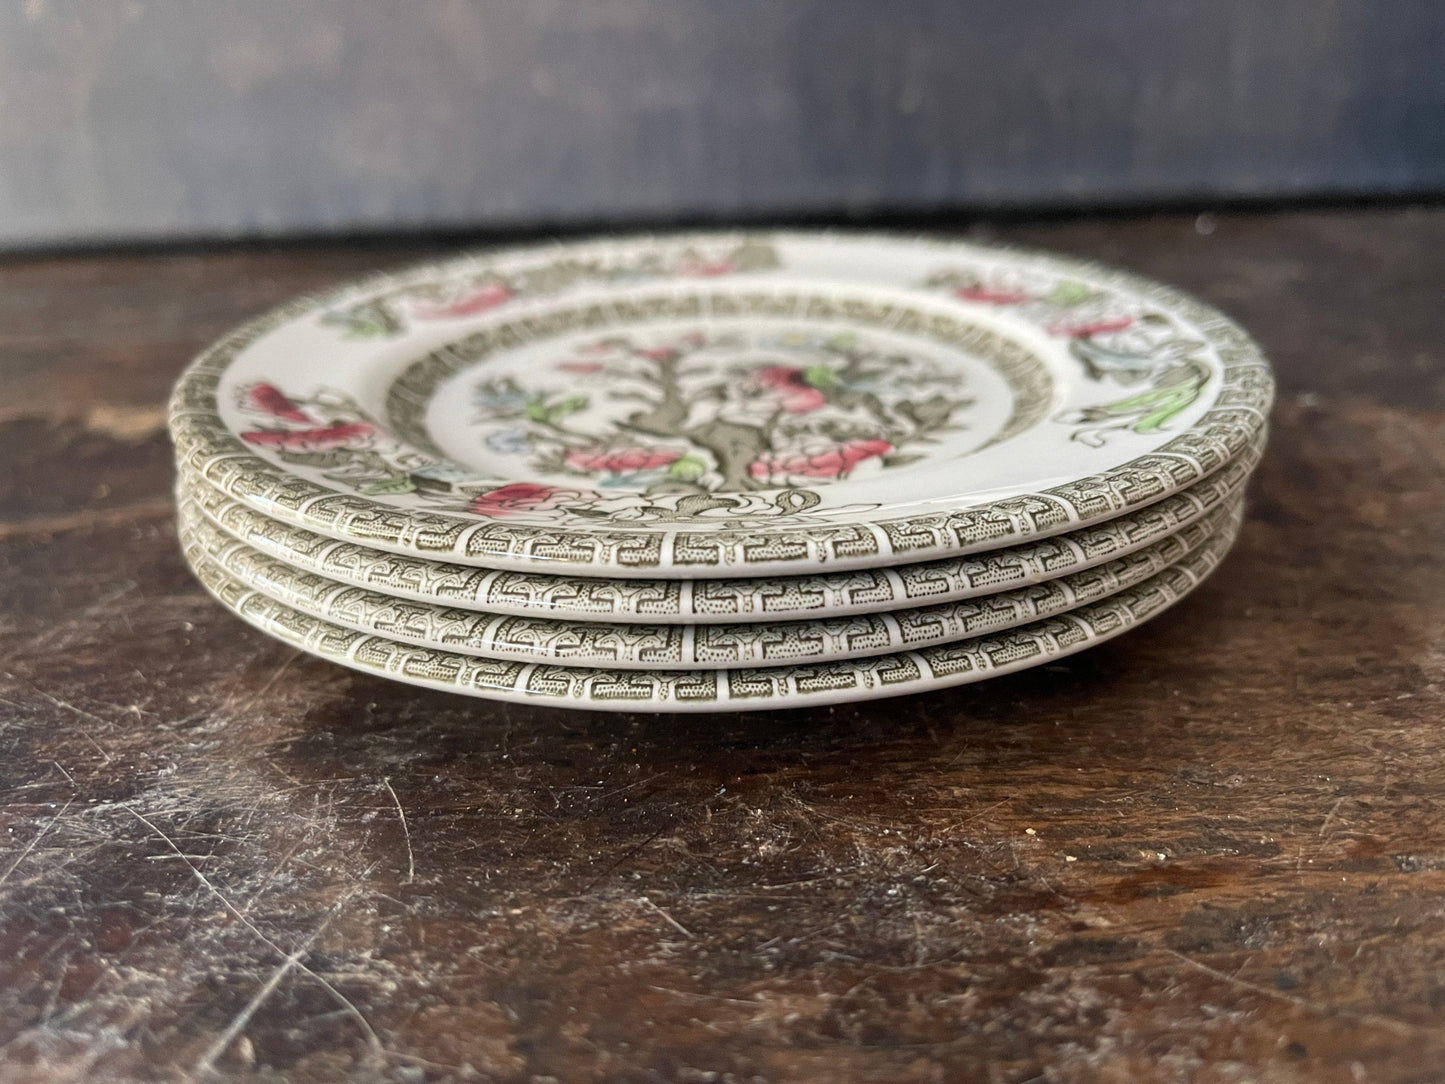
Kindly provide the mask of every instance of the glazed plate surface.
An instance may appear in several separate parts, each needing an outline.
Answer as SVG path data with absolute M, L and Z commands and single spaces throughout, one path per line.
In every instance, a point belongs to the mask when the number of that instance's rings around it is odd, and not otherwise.
M 1166 286 L 1081 261 L 966 243 L 841 233 L 758 232 L 627 238 L 501 250 L 385 275 L 283 308 L 235 332 L 202 355 L 183 376 L 172 399 L 171 426 L 182 467 L 243 506 L 314 533 L 378 550 L 476 567 L 637 579 L 715 579 L 884 567 L 988 551 L 1093 525 L 1158 502 L 1213 474 L 1259 440 L 1273 389 L 1268 365 L 1250 339 L 1222 314 Z

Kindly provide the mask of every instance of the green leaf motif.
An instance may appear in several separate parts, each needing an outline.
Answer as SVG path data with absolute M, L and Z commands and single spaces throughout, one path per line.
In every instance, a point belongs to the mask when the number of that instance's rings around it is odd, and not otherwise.
M 275 448 L 273 454 L 284 462 L 307 466 L 325 470 L 341 468 L 356 462 L 361 455 L 353 449 L 341 448 L 322 451 L 298 451 L 282 448 Z
M 917 454 L 895 454 L 884 456 L 881 461 L 884 467 L 890 468 L 904 466 L 922 460 L 925 456 Z
M 1060 306 L 1071 307 L 1079 304 L 1093 296 L 1093 291 L 1080 282 L 1065 281 L 1059 283 L 1048 296 L 1049 301 Z
M 366 495 L 392 495 L 406 493 L 415 491 L 417 487 L 415 482 L 409 475 L 398 475 L 379 480 L 368 484 L 362 487 L 360 492 Z
M 573 396 L 547 409 L 547 420 L 554 422 L 586 408 L 589 402 L 587 396 Z
M 837 375 L 832 369 L 825 365 L 813 365 L 805 369 L 803 376 L 805 382 L 810 386 L 821 390 L 836 386 L 838 379 Z
M 688 455 L 675 460 L 669 467 L 667 471 L 668 477 L 685 482 L 697 482 L 707 470 L 706 463 L 697 456 Z
M 403 329 L 402 323 L 384 300 L 378 299 L 371 302 L 362 303 L 343 310 L 337 310 L 324 314 L 321 319 L 323 323 L 342 327 L 350 338 L 383 338 L 399 334 Z

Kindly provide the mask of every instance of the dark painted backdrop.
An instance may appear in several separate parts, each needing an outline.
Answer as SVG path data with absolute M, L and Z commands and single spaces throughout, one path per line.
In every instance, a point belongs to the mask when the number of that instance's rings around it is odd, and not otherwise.
M 225 0 L 15 0 L 0 7 L 0 246 L 80 241 L 785 214 L 1012 207 L 1349 193 L 1421 193 L 1445 188 L 1445 3 L 1367 0 L 992 2 L 909 0 L 409 0 L 405 3 Z

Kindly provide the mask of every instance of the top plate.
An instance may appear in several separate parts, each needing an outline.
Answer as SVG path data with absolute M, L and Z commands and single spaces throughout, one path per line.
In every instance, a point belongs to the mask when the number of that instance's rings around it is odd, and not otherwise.
M 171 428 L 182 463 L 236 499 L 280 520 L 370 547 L 484 567 L 653 578 L 710 578 L 882 566 L 986 550 L 1070 530 L 1157 501 L 1209 474 L 1246 447 L 1262 428 L 1273 390 L 1269 367 L 1249 337 L 1220 313 L 1172 289 L 1081 261 L 976 244 L 841 233 L 761 232 L 630 238 L 502 250 L 401 271 L 291 304 L 239 329 L 204 353 L 181 377 L 171 403 Z

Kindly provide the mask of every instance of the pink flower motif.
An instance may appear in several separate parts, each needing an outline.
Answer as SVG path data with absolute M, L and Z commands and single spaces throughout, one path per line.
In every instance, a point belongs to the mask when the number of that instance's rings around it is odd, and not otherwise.
M 242 390 L 242 403 L 249 409 L 266 413 L 285 420 L 307 424 L 311 424 L 311 419 L 294 404 L 286 395 L 273 385 L 265 382 L 254 384 Z
M 647 358 L 650 360 L 659 361 L 671 360 L 677 356 L 678 352 L 675 348 L 669 347 L 655 347 L 657 348 L 642 349 L 635 351 L 639 356 Z
M 678 274 L 687 277 L 714 277 L 729 274 L 737 269 L 731 261 L 725 260 L 710 261 L 696 260 L 689 260 L 678 267 Z
M 565 462 L 575 469 L 590 473 L 600 473 L 631 474 L 640 471 L 665 467 L 681 457 L 683 452 L 667 449 L 635 447 L 621 450 L 595 451 L 577 450 L 566 453 Z
M 748 474 L 761 481 L 791 476 L 798 477 L 844 478 L 863 460 L 888 454 L 894 449 L 892 443 L 879 439 L 851 441 L 819 453 L 764 454 L 750 464 Z
M 981 285 L 956 289 L 955 296 L 963 300 L 1005 306 L 1021 304 L 1031 300 L 1031 296 L 1022 291 L 996 290 Z
M 1133 322 L 1133 317 L 1119 317 L 1090 323 L 1073 325 L 1062 322 L 1049 326 L 1049 333 L 1058 337 L 1079 338 L 1123 330 L 1131 326 Z
M 501 517 L 518 512 L 553 510 L 566 500 L 580 495 L 577 491 L 562 489 L 541 484 L 519 482 L 506 485 L 472 498 L 467 509 L 477 515 Z
M 557 364 L 556 368 L 563 371 L 579 375 L 589 375 L 601 372 L 604 368 L 603 363 L 590 361 L 565 361 Z
M 504 284 L 494 282 L 486 284 L 471 292 L 443 305 L 418 308 L 416 315 L 423 319 L 439 319 L 460 318 L 479 314 L 503 304 L 512 298 L 512 293 Z
M 242 440 L 259 447 L 272 447 L 301 452 L 310 451 L 324 451 L 349 446 L 376 434 L 376 428 L 368 422 L 351 422 L 301 430 L 259 430 L 241 433 Z
M 764 388 L 774 391 L 779 394 L 780 404 L 785 412 L 791 414 L 806 414 L 826 405 L 826 397 L 823 392 L 807 383 L 804 369 L 782 366 L 768 366 L 756 370 L 752 375 L 755 382 Z

